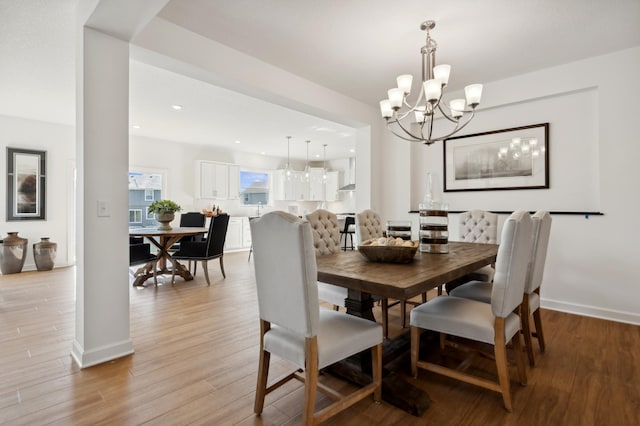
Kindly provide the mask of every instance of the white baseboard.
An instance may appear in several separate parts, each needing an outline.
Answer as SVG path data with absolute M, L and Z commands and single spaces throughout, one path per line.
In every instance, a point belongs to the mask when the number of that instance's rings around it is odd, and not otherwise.
M 542 298 L 541 301 L 541 307 L 547 309 L 591 317 L 636 325 L 640 325 L 640 313 L 622 311 L 602 308 L 593 306 L 570 303 Z
M 74 338 L 71 354 L 75 362 L 81 369 L 89 367 L 119 358 L 134 353 L 133 344 L 131 339 L 110 345 L 97 348 L 86 352 Z

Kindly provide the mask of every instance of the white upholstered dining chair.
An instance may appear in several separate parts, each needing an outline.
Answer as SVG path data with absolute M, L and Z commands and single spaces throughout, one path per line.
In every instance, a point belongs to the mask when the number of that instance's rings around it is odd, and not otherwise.
M 336 214 L 323 209 L 318 209 L 306 215 L 305 217 L 311 225 L 316 256 L 331 254 L 340 252 L 341 248 L 340 243 L 340 228 Z M 318 282 L 318 293 L 319 299 L 332 304 L 335 310 L 345 306 L 345 301 L 348 296 L 348 292 L 347 288 L 323 282 Z M 388 338 L 388 302 L 386 298 L 381 300 L 383 334 L 385 338 Z
M 369 239 L 376 238 L 384 237 L 384 229 L 379 215 L 374 210 L 366 209 L 356 215 L 356 238 L 359 244 Z
M 381 400 L 381 355 L 382 329 L 377 323 L 340 312 L 320 308 L 318 299 L 316 258 L 310 222 L 281 211 L 274 211 L 250 222 L 254 254 L 254 260 L 260 322 L 260 355 L 254 412 L 259 415 L 263 411 L 265 396 L 289 380 L 295 378 L 305 383 L 302 423 L 309 426 L 321 422 L 372 394 L 376 402 Z M 344 397 L 318 382 L 319 370 L 329 365 L 371 348 L 373 382 Z M 289 361 L 304 371 L 304 375 L 294 372 L 268 386 L 269 361 L 272 354 Z M 336 401 L 315 413 L 315 397 L 318 389 Z
M 381 219 L 378 213 L 370 209 L 366 209 L 356 215 L 356 233 L 358 244 L 370 239 L 383 237 L 385 234 Z M 396 301 L 389 303 L 386 299 L 381 301 L 384 319 L 384 322 L 388 322 L 388 308 L 400 304 L 400 312 L 402 329 L 406 327 L 406 304 L 408 303 L 415 306 L 419 304 L 419 303 L 411 301 Z M 427 295 L 423 292 L 422 297 L 422 303 L 426 302 Z M 387 332 L 387 327 L 385 327 L 385 338 L 388 337 Z
M 515 310 L 522 302 L 528 266 L 532 247 L 531 240 L 532 224 L 528 212 L 519 211 L 512 214 L 505 223 L 496 261 L 496 271 L 493 284 L 490 304 L 453 296 L 440 296 L 413 309 L 410 316 L 411 334 L 411 370 L 415 378 L 420 368 L 502 393 L 505 410 L 511 411 L 512 407 L 506 345 L 512 342 L 517 363 L 520 382 L 526 384 L 526 367 L 524 362 L 520 338 L 521 322 Z M 419 359 L 419 345 L 421 328 L 493 345 L 498 377 L 497 383 L 484 378 L 473 376 L 458 369 L 453 369 Z
M 458 240 L 464 242 L 494 244 L 498 243 L 497 231 L 498 227 L 498 215 L 494 213 L 477 209 L 460 213 L 458 221 Z M 447 283 L 445 287 L 448 293 L 458 286 L 470 281 L 476 280 L 490 282 L 492 282 L 495 271 L 493 265 L 487 265 L 462 277 Z
M 533 228 L 532 233 L 532 253 L 525 286 L 523 301 L 521 307 L 522 326 L 526 350 L 530 365 L 534 367 L 535 363 L 532 340 L 532 335 L 537 338 L 541 353 L 545 351 L 545 345 L 540 312 L 540 297 L 539 292 L 543 277 L 552 219 L 548 211 L 538 211 L 532 217 Z M 484 281 L 472 281 L 453 289 L 450 295 L 491 303 L 492 283 Z M 535 335 L 532 331 L 531 322 L 531 316 L 533 316 L 535 327 Z

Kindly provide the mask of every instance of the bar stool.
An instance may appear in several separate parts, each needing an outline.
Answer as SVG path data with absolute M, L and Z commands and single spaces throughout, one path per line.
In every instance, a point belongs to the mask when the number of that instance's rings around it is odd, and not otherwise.
M 355 230 L 355 217 L 351 216 L 346 216 L 344 223 L 344 228 L 340 232 L 341 240 L 344 235 L 344 243 L 342 248 L 343 252 L 347 250 L 347 237 L 349 238 L 350 244 L 350 249 L 354 251 L 353 237 Z

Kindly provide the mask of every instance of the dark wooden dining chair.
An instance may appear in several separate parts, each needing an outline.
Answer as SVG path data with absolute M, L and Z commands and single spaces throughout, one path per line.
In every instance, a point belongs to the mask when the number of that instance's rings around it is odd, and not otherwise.
M 195 212 L 187 212 L 180 215 L 180 220 L 179 227 L 199 227 L 201 228 L 205 226 L 206 218 L 203 213 Z M 181 242 L 200 241 L 204 241 L 204 237 L 201 235 L 197 235 L 195 236 L 185 236 L 181 238 L 178 242 L 172 245 L 170 251 L 174 252 L 179 250 Z M 194 262 L 193 271 L 191 265 L 192 261 L 189 261 L 188 266 L 189 272 L 190 270 L 194 276 L 197 270 L 197 262 Z
M 223 277 L 226 278 L 223 261 L 224 247 L 229 221 L 229 214 L 220 214 L 212 217 L 210 223 L 206 241 L 190 241 L 181 243 L 180 249 L 171 256 L 172 260 L 176 260 L 201 261 L 204 269 L 206 282 L 210 285 L 208 270 L 208 261 L 214 259 L 218 258 Z M 174 266 L 172 276 L 172 283 L 174 283 L 176 269 Z

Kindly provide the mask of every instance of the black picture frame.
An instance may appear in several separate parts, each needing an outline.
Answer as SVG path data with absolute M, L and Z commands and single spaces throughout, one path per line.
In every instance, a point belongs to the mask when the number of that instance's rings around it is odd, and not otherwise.
M 445 192 L 468 191 L 536 189 L 549 188 L 549 123 L 536 124 L 453 137 L 444 140 L 443 146 L 444 174 L 443 184 Z
M 7 221 L 45 220 L 46 215 L 46 151 L 42 151 L 7 147 Z

